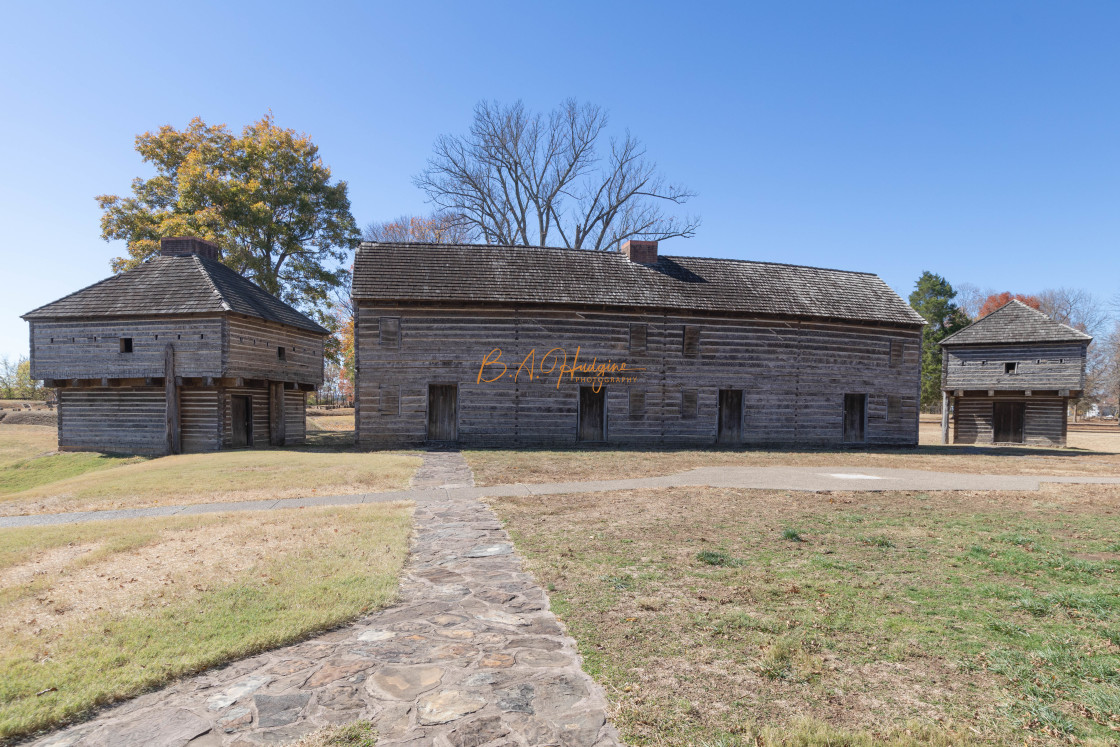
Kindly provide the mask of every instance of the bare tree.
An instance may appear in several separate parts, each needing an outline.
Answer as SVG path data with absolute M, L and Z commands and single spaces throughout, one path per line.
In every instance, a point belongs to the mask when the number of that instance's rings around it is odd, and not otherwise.
M 975 284 L 967 282 L 953 285 L 957 292 L 956 302 L 958 306 L 970 319 L 974 320 L 978 317 L 980 309 L 986 299 L 995 293 L 994 289 L 982 289 Z
M 403 215 L 394 220 L 368 223 L 363 233 L 363 240 L 377 242 L 414 242 L 444 244 L 461 244 L 470 242 L 475 238 L 470 223 L 462 216 L 449 213 L 436 213 L 426 217 L 410 215 Z
M 1044 290 L 1037 295 L 1041 303 L 1040 310 L 1057 321 L 1094 336 L 1100 331 L 1110 317 L 1100 302 L 1091 292 L 1081 289 L 1063 288 Z
M 1107 344 L 1102 344 L 1101 334 L 1110 317 L 1099 300 L 1085 289 L 1063 288 L 1043 290 L 1038 295 L 1041 311 L 1055 320 L 1093 336 L 1095 340 L 1089 347 L 1087 353 L 1085 386 L 1082 397 L 1075 403 L 1074 414 L 1082 414 L 1094 404 L 1100 403 L 1105 395 L 1108 384 L 1109 370 Z
M 520 100 L 510 106 L 484 101 L 476 106 L 472 125 L 467 135 L 443 135 L 436 140 L 433 157 L 414 181 L 440 210 L 462 217 L 472 231 L 489 244 L 548 246 L 558 243 L 571 248 L 610 249 L 629 238 L 662 239 L 693 236 L 699 224 L 698 217 L 668 215 L 663 208 L 683 204 L 696 195 L 685 187 L 668 183 L 647 158 L 644 146 L 627 131 L 621 140 L 610 138 L 605 156 L 597 150 L 609 120 L 602 108 L 570 99 L 545 116 L 529 112 Z

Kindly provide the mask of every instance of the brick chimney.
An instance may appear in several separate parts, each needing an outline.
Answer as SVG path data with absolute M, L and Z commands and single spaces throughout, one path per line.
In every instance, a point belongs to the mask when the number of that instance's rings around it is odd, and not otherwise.
M 186 236 L 188 237 L 165 237 L 160 239 L 160 256 L 180 257 L 195 254 L 207 259 L 221 261 L 222 249 L 215 243 L 198 238 Z
M 658 260 L 658 241 L 636 240 L 626 240 L 621 245 L 619 251 L 626 256 L 633 262 L 644 264 L 656 264 Z

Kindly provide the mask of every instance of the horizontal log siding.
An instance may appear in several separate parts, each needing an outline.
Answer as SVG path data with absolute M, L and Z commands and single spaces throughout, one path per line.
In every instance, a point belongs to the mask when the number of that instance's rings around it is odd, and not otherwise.
M 1016 401 L 1025 403 L 1023 423 L 1023 443 L 1027 445 L 1046 446 L 1066 446 L 1068 399 L 1058 397 L 974 396 L 954 397 L 953 428 L 954 443 L 965 444 L 992 444 L 994 436 L 994 402 Z
M 145 454 L 162 454 L 167 452 L 165 399 L 163 387 L 139 388 L 59 388 L 59 449 L 64 450 L 77 450 Z
M 181 431 L 181 447 L 184 452 L 195 452 L 214 451 L 220 449 L 219 395 L 217 389 L 207 389 L 188 387 L 181 387 L 179 391 Z
M 284 396 L 285 400 L 284 407 L 286 430 L 286 445 L 303 444 L 306 440 L 306 393 L 298 390 L 286 390 Z
M 946 348 L 944 354 L 944 388 L 951 390 L 987 390 L 1010 391 L 1041 390 L 1083 390 L 1086 359 L 1086 345 L 1081 343 L 1051 344 L 984 346 Z M 1005 374 L 1005 364 L 1009 362 L 1018 363 L 1015 374 Z
M 164 373 L 164 348 L 170 342 L 176 349 L 176 375 L 186 377 L 220 376 L 222 371 L 221 348 L 222 318 L 162 317 L 154 320 L 31 322 L 31 347 L 33 351 L 32 377 L 38 379 L 77 379 L 162 377 Z M 133 353 L 121 353 L 119 340 L 123 337 L 133 338 Z
M 223 389 L 222 402 L 223 409 L 222 418 L 222 448 L 232 448 L 231 411 L 231 397 L 235 395 L 247 395 L 251 397 L 252 420 L 252 448 L 269 448 L 269 392 L 267 387 L 228 387 Z
M 392 446 L 422 443 L 426 433 L 428 384 L 453 382 L 459 385 L 459 440 L 466 445 L 558 445 L 575 444 L 579 385 L 566 379 L 557 390 L 556 373 L 531 383 L 524 374 L 515 382 L 512 375 L 532 348 L 539 358 L 552 348 L 563 347 L 573 356 L 578 345 L 580 362 L 610 359 L 643 368 L 637 382 L 607 384 L 607 440 L 614 443 L 707 445 L 715 441 L 719 389 L 744 390 L 744 443 L 839 444 L 842 439 L 844 393 L 868 393 L 868 444 L 915 444 L 917 440 L 917 396 L 920 336 L 917 331 L 833 323 L 817 323 L 557 310 L 397 308 L 364 304 L 358 309 L 358 435 L 363 446 Z M 500 348 L 509 374 L 498 383 L 477 383 L 480 362 L 494 348 Z M 380 318 L 400 318 L 400 344 L 394 348 L 380 345 Z M 645 354 L 629 354 L 630 324 L 647 324 Z M 399 414 L 380 414 L 382 386 L 400 391 Z M 684 388 L 697 392 L 697 418 L 681 418 L 681 401 Z M 697 356 L 684 356 L 684 327 L 700 328 Z M 638 387 L 644 392 L 644 415 L 631 418 L 629 388 Z M 887 418 L 887 396 L 900 398 L 899 415 Z M 891 367 L 891 340 L 903 346 L 901 360 Z M 499 374 L 501 366 L 487 368 L 487 379 Z
M 226 320 L 228 347 L 224 363 L 224 376 L 319 384 L 323 383 L 323 355 L 324 341 L 321 336 L 299 329 L 251 318 L 231 317 Z M 276 352 L 279 346 L 284 346 L 286 361 L 280 361 Z

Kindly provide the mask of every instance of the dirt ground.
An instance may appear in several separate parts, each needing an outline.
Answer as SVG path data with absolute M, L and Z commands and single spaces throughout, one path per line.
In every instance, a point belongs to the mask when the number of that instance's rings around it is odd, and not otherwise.
M 464 451 L 479 486 L 518 482 L 537 483 L 666 475 L 706 466 L 808 466 L 881 467 L 967 473 L 1045 475 L 1120 475 L 1120 429 L 1084 431 L 1070 429 L 1067 448 L 941 445 L 939 424 L 931 421 L 922 422 L 918 448 L 822 449 L 667 449 L 595 447 L 575 449 L 484 449 Z
M 795 731 L 803 717 L 863 736 L 869 744 L 923 726 L 936 731 L 930 743 L 1039 744 L 1109 744 L 1120 725 L 1120 637 L 1120 505 L 1114 489 L 1101 486 L 1050 486 L 1040 493 L 861 493 L 802 494 L 724 489 L 681 489 L 499 499 L 491 500 L 579 644 L 587 669 L 607 688 L 625 739 L 635 745 L 737 744 L 760 723 Z M 865 744 L 855 739 L 827 744 Z

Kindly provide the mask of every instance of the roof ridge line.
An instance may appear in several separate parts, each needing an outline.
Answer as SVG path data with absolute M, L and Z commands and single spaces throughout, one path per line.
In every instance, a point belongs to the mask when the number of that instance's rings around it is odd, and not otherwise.
M 594 255 L 609 256 L 625 256 L 616 251 L 566 247 L 542 247 L 526 245 L 461 243 L 450 244 L 431 242 L 378 242 L 362 241 L 358 249 L 369 247 L 413 247 L 459 249 L 505 249 L 539 251 L 572 252 L 583 252 Z M 853 274 L 871 277 L 880 277 L 877 273 L 872 272 L 802 264 L 735 258 L 694 255 L 679 255 L 659 254 L 657 258 L 676 259 L 692 259 L 787 267 Z
M 208 285 L 218 298 L 225 311 L 232 311 L 232 307 L 215 283 L 210 275 L 209 269 L 205 265 L 201 256 L 197 254 L 190 255 L 195 259 L 195 263 Z

